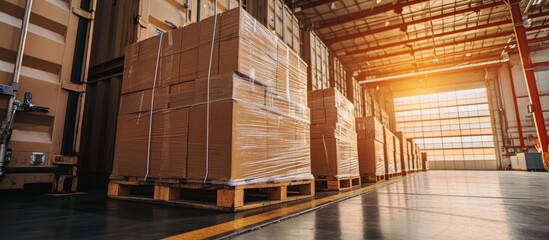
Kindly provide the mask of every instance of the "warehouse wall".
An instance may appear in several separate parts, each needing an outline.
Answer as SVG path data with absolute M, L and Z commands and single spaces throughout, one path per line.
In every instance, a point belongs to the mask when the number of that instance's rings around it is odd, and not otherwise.
M 390 98 L 396 98 L 446 92 L 450 92 L 458 90 L 462 90 L 486 88 L 486 99 L 489 106 L 490 116 L 490 120 L 493 138 L 493 147 L 491 152 L 495 153 L 495 160 L 487 159 L 472 161 L 476 158 L 471 158 L 466 156 L 472 151 L 464 145 L 464 149 L 456 149 L 458 152 L 463 151 L 463 155 L 464 159 L 450 157 L 447 159 L 430 164 L 433 169 L 490 169 L 494 170 L 500 168 L 502 159 L 500 146 L 502 141 L 501 126 L 502 120 L 498 113 L 500 108 L 498 102 L 497 86 L 498 70 L 494 67 L 489 68 L 469 69 L 465 71 L 441 74 L 428 75 L 395 81 L 379 83 L 369 86 L 373 91 Z M 455 154 L 460 155 L 451 149 L 447 149 L 450 155 Z M 450 133 L 445 133 L 444 136 L 448 137 Z M 463 127 L 470 126 L 464 123 Z M 436 145 L 442 145 L 442 142 L 435 144 Z M 481 131 L 485 134 L 487 129 Z M 431 132 L 426 134 L 431 137 Z M 473 130 L 463 130 L 468 132 Z M 440 154 L 440 149 L 436 151 Z M 466 144 L 472 144 L 470 141 Z M 444 151 L 446 156 L 446 149 Z
M 520 115 L 520 122 L 522 125 L 523 135 L 526 139 L 530 135 L 537 137 L 532 116 L 527 110 L 527 106 L 529 103 L 528 94 L 522 69 L 522 65 L 518 54 L 512 54 L 510 57 L 510 64 L 513 81 L 517 97 L 518 108 Z M 507 132 L 508 136 L 515 151 L 521 152 L 516 116 L 513 107 L 512 87 L 508 71 L 508 66 L 504 65 L 499 72 L 504 100 L 506 108 L 505 115 L 509 124 Z M 538 89 L 540 93 L 540 97 L 546 125 L 547 126 L 549 122 L 549 70 L 536 70 L 536 80 L 538 84 Z M 531 53 L 533 63 L 549 61 L 549 50 L 545 50 Z M 532 143 L 525 139 L 525 144 L 532 149 Z

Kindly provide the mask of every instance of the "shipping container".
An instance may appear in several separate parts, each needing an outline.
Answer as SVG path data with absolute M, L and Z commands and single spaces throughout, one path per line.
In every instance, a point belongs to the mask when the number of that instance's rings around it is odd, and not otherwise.
M 335 56 L 331 55 L 330 64 L 330 85 L 335 87 L 347 97 L 347 73 L 343 65 Z
M 26 184 L 41 183 L 51 183 L 55 192 L 75 191 L 77 182 L 76 171 L 77 157 L 79 150 L 80 133 L 83 107 L 85 96 L 87 72 L 94 20 L 95 1 L 85 0 L 63 1 L 31 1 L 32 6 L 26 6 L 27 1 L 17 0 L 0 1 L 0 31 L 4 35 L 0 40 L 0 83 L 9 86 L 15 74 L 16 56 L 21 51 L 23 58 L 16 98 L 24 104 L 24 98 L 29 97 L 26 93 L 32 93 L 32 105 L 47 108 L 47 112 L 35 111 L 16 112 L 13 127 L 13 133 L 7 146 L 11 161 L 4 166 L 5 175 L 0 181 L 0 189 L 13 188 L 24 188 Z M 8 96 L 2 96 L 0 116 L 5 119 L 8 106 Z M 30 19 L 27 31 L 21 31 L 25 13 L 31 8 Z M 23 32 L 27 32 L 23 50 L 19 50 L 19 40 Z
M 312 31 L 308 31 L 303 34 L 303 60 L 305 60 L 309 67 L 308 72 L 308 90 L 314 90 L 325 89 L 330 87 L 329 74 L 329 51 L 327 47 L 316 34 Z
M 365 107 L 366 109 L 365 102 L 365 98 L 364 93 L 362 87 L 356 80 L 353 76 L 351 79 L 353 88 L 353 100 L 355 107 L 355 117 L 365 117 Z
M 242 6 L 244 8 L 261 23 L 274 34 L 299 55 L 301 51 L 301 28 L 298 19 L 288 7 L 284 5 L 284 2 L 280 0 L 253 1 L 247 0 L 249 1 L 243 1 Z

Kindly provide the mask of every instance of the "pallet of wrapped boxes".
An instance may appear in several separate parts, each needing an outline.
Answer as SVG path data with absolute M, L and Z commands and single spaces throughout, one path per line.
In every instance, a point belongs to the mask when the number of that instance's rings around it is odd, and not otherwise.
M 398 176 L 402 176 L 402 172 L 403 166 L 402 168 L 401 153 L 401 143 L 399 139 L 396 135 L 393 135 L 394 149 L 393 153 L 394 153 L 395 172 L 395 175 Z
M 306 64 L 290 49 L 248 14 L 240 9 L 234 9 L 202 21 L 129 46 L 127 50 L 115 149 L 114 168 L 109 185 L 109 197 L 120 199 L 139 200 L 226 211 L 237 211 L 314 196 L 314 179 L 311 173 L 310 142 L 309 138 L 310 111 L 306 104 Z M 137 195 L 144 192 L 149 194 Z
M 422 167 L 422 171 L 426 171 L 425 172 L 429 170 L 429 163 L 427 157 L 427 153 L 425 152 L 421 152 L 421 159 Z
M 401 131 L 397 132 L 396 131 L 395 137 L 399 139 L 400 145 L 398 149 L 400 149 L 400 158 L 402 171 L 402 175 L 405 176 L 410 174 L 410 166 L 409 153 L 408 142 L 406 138 L 405 133 Z
M 386 180 L 396 177 L 396 167 L 394 155 L 395 146 L 394 143 L 394 134 L 386 127 L 384 127 L 384 131 L 385 143 L 384 147 L 385 157 L 385 164 Z
M 375 182 L 385 180 L 385 157 L 384 144 L 385 140 L 383 126 L 375 117 L 361 117 L 356 119 L 356 126 L 358 139 L 357 143 L 359 158 L 359 168 L 362 181 L 367 182 Z
M 356 144 L 357 138 L 355 128 L 354 108 L 352 103 L 348 100 L 335 88 L 327 88 L 329 89 L 316 90 L 309 92 L 309 105 L 311 109 L 311 148 L 312 172 L 315 177 L 317 188 L 328 190 L 344 190 L 359 186 L 361 182 L 359 174 L 357 145 Z
M 407 138 L 409 139 L 406 139 L 406 147 L 408 155 L 408 159 L 409 165 L 410 173 L 413 173 L 414 167 L 413 157 L 412 144 L 411 139 Z

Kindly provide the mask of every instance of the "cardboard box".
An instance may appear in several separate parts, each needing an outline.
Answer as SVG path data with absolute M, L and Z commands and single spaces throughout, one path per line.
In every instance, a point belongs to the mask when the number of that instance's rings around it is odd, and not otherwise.
M 341 124 L 348 129 L 355 130 L 354 108 L 352 103 L 347 99 L 335 88 L 327 88 L 329 89 L 315 90 L 310 92 L 309 106 L 311 109 L 311 120 L 312 124 L 332 123 L 337 122 Z
M 170 86 L 169 99 L 169 108 L 189 107 L 194 104 L 194 95 L 195 81 L 191 81 L 172 85 Z
M 117 134 L 114 161 L 114 167 L 113 176 L 139 177 L 186 178 L 186 168 L 188 120 L 188 107 L 176 110 L 168 110 L 154 113 L 152 118 L 153 124 L 150 124 L 150 114 L 123 114 L 118 116 Z M 147 175 L 147 165 L 148 147 L 151 143 L 151 148 L 149 163 L 149 171 Z M 148 136 L 150 126 L 152 129 L 150 142 Z
M 151 109 L 151 105 L 154 105 L 152 110 L 160 110 L 168 108 L 169 97 L 168 95 L 169 91 L 169 87 L 161 87 L 155 89 L 154 94 L 154 104 L 152 104 L 152 96 L 153 90 L 151 89 L 121 95 L 120 99 L 120 103 L 119 114 L 127 114 L 145 112 L 149 112 Z
M 361 118 L 356 118 L 356 126 L 358 137 L 359 140 L 366 139 L 374 139 L 381 142 L 385 142 L 384 132 L 384 128 L 382 124 L 376 119 L 373 117 L 359 117 Z
M 183 36 L 184 28 L 177 28 L 179 29 L 172 30 L 164 33 L 162 37 L 162 56 L 167 56 L 179 53 L 182 51 L 182 40 Z
M 160 82 L 162 86 L 167 86 L 178 83 L 179 82 L 180 68 L 180 63 L 181 53 L 176 53 L 174 54 L 165 56 L 160 59 L 160 63 L 159 72 Z
M 222 19 L 220 55 L 220 73 L 225 73 L 238 72 L 257 80 L 264 84 L 269 88 L 276 88 L 277 48 L 277 39 L 269 31 L 259 24 L 256 20 L 243 10 L 239 8 L 225 12 Z
M 326 138 L 322 139 L 311 139 L 311 167 L 313 175 L 318 176 L 352 177 L 359 176 L 358 156 L 357 153 L 356 142 L 343 141 L 335 138 Z
M 121 93 L 123 94 L 140 91 L 142 90 L 151 89 L 154 85 L 158 86 L 162 86 L 159 76 L 156 80 L 156 85 L 154 79 L 157 62 L 156 59 L 151 59 L 153 60 L 142 61 L 124 68 L 123 78 L 122 85 Z
M 384 146 L 381 142 L 371 139 L 362 139 L 358 141 L 359 168 L 361 176 L 370 176 L 372 177 L 385 175 L 385 155 Z
M 249 80 L 235 74 L 224 74 L 222 75 L 214 75 L 210 77 L 210 81 L 209 98 L 210 102 L 230 99 L 234 99 L 255 104 L 259 106 L 265 106 L 265 87 L 257 84 Z M 203 78 L 199 78 L 195 81 L 194 100 L 195 104 L 207 103 L 208 78 L 204 77 Z
M 198 46 L 192 48 L 184 50 L 181 54 L 180 65 L 179 67 L 180 71 L 180 76 L 179 81 L 182 82 L 192 81 L 196 79 L 198 76 L 198 64 L 199 50 Z
M 212 41 L 200 43 L 198 50 L 197 74 L 198 78 L 208 76 L 208 72 L 211 75 L 216 75 L 219 73 L 220 49 L 220 45 L 217 39 L 212 47 Z
M 283 42 L 279 41 L 277 45 L 277 59 L 276 82 L 276 93 L 287 98 L 290 98 L 290 70 L 289 66 L 290 62 L 289 57 L 289 47 L 284 44 Z
M 192 23 L 182 28 L 182 42 L 181 51 L 185 51 L 196 48 L 200 45 L 200 23 Z
M 208 43 L 211 45 L 212 39 L 217 39 L 215 40 L 220 39 L 222 14 L 217 14 L 217 17 L 214 17 L 214 16 L 206 18 L 202 20 L 198 23 L 200 27 L 199 34 L 199 43 L 200 45 Z M 214 30 L 214 24 L 215 26 L 215 33 L 213 32 Z M 224 13 L 223 16 L 225 15 Z
M 267 141 L 266 130 L 266 112 L 252 106 L 243 104 L 233 100 L 226 100 L 210 103 L 209 141 L 208 146 L 209 150 L 208 169 L 207 179 L 218 181 L 227 181 L 239 179 L 257 178 L 274 176 L 266 168 L 266 145 Z M 206 104 L 192 106 L 190 121 L 188 175 L 188 179 L 204 179 L 206 170 L 206 120 Z

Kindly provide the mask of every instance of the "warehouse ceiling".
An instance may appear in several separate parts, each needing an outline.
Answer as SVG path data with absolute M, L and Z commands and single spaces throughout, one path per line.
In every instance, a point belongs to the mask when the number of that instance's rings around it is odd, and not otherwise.
M 314 30 L 350 72 L 358 74 L 357 80 L 378 78 L 391 75 L 402 74 L 440 69 L 501 59 L 504 48 L 508 52 L 517 51 L 513 36 L 514 32 L 508 5 L 503 0 L 414 0 L 400 1 L 378 0 L 285 0 L 286 4 L 291 8 L 302 22 L 305 29 Z M 526 0 L 521 2 L 524 17 L 528 16 L 532 21 L 531 26 L 526 29 L 531 51 L 549 48 L 549 0 Z

